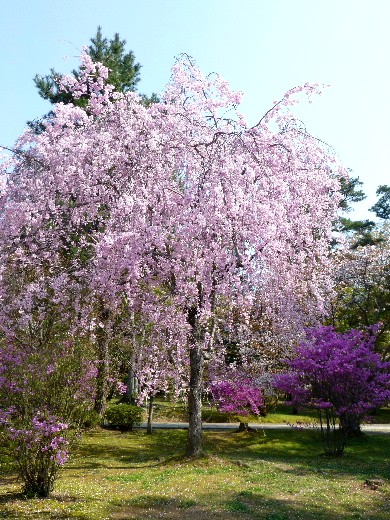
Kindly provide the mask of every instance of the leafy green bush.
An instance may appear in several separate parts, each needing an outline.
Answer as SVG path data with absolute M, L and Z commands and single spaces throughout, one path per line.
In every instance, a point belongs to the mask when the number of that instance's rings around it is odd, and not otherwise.
M 137 406 L 123 403 L 115 405 L 111 405 L 107 410 L 104 417 L 106 424 L 107 422 L 108 427 L 118 429 L 121 431 L 132 431 L 135 425 L 141 422 L 142 420 L 143 409 Z
M 83 419 L 82 426 L 85 429 L 93 429 L 101 425 L 102 421 L 102 419 L 98 412 L 92 409 L 85 413 L 85 415 Z

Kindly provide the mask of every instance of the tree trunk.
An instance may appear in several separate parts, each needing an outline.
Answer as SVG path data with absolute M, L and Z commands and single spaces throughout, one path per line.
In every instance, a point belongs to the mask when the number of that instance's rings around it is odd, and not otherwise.
M 188 439 L 186 455 L 192 458 L 196 458 L 202 456 L 202 401 L 203 379 L 203 353 L 202 346 L 200 342 L 195 341 L 190 350 L 190 384 L 188 400 L 189 420 L 189 424 Z
M 238 431 L 241 432 L 243 432 L 248 431 L 249 425 L 249 424 L 244 422 L 240 422 L 239 425 Z
M 148 415 L 147 428 L 146 433 L 148 434 L 152 434 L 153 432 L 153 426 L 152 428 L 153 420 L 154 398 L 154 397 L 152 394 L 149 398 L 148 409 Z
M 344 435 L 347 437 L 356 437 L 361 435 L 360 417 L 353 414 L 344 414 L 340 416 L 340 427 L 343 431 Z
M 109 311 L 105 309 L 103 304 L 100 301 L 99 318 L 99 323 L 96 334 L 96 344 L 98 359 L 95 400 L 94 405 L 94 410 L 101 416 L 105 413 L 108 391 L 109 363 L 109 336 L 107 330 L 107 324 L 109 315 Z
M 94 410 L 102 416 L 105 413 L 108 390 L 108 385 L 107 383 L 109 371 L 108 346 L 108 341 L 102 339 L 100 342 L 98 339 L 98 356 L 99 354 L 97 373 L 96 386 L 96 390 L 94 406 Z
M 204 359 L 203 342 L 204 336 L 199 327 L 199 312 L 203 305 L 204 301 L 204 297 L 202 284 L 198 281 L 197 285 L 198 295 L 198 304 L 188 309 L 188 313 L 187 320 L 191 327 L 190 352 L 189 351 L 190 363 L 190 375 L 188 401 L 189 425 L 186 457 L 197 458 L 203 456 L 202 447 L 202 404 Z
M 130 364 L 128 371 L 127 378 L 126 401 L 131 404 L 136 404 L 136 398 L 138 391 L 138 381 L 132 368 L 132 361 L 131 359 Z

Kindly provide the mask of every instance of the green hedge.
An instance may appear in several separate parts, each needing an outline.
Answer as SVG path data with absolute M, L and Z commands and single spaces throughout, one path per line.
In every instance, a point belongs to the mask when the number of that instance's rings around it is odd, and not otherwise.
M 108 427 L 117 429 L 121 431 L 132 431 L 135 425 L 142 422 L 143 409 L 137 406 L 123 403 L 115 405 L 111 405 L 107 410 L 104 416 L 105 423 Z

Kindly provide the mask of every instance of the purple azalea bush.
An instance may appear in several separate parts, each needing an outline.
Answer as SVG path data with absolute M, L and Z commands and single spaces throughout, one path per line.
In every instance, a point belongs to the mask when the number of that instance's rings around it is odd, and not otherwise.
M 40 350 L 30 346 L 10 344 L 0 347 L 0 441 L 14 463 L 26 495 L 45 497 L 50 495 L 60 467 L 68 460 L 70 447 L 78 435 L 78 428 L 92 403 L 96 372 L 92 364 L 79 358 L 75 346 L 70 343 L 65 343 L 60 347 Z
M 68 449 L 69 441 L 66 436 L 67 424 L 59 422 L 55 417 L 42 415 L 38 412 L 31 420 L 28 428 L 20 426 L 16 427 L 11 413 L 8 418 L 0 419 L 0 424 L 7 428 L 8 446 L 9 451 L 13 456 L 18 472 L 24 483 L 27 495 L 47 497 L 52 490 L 55 479 L 57 475 L 58 467 L 62 466 L 68 459 Z
M 289 371 L 275 377 L 275 386 L 289 396 L 289 402 L 295 406 L 312 407 L 318 411 L 328 447 L 325 450 L 342 455 L 345 437 L 360 432 L 360 422 L 371 412 L 385 403 L 390 399 L 390 377 L 389 373 L 390 363 L 382 361 L 380 355 L 374 351 L 377 327 L 362 331 L 352 329 L 343 333 L 336 332 L 332 326 L 322 326 L 307 330 L 306 339 L 298 345 L 294 358 L 288 361 Z M 337 447 L 331 445 L 329 438 L 332 429 L 334 436 L 338 436 Z M 340 425 L 336 431 L 336 422 Z

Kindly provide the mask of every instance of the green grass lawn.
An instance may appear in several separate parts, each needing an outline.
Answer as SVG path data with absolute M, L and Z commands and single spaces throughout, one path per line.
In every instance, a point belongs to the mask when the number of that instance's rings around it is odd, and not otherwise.
M 190 461 L 183 458 L 187 432 L 179 430 L 158 430 L 150 437 L 143 431 L 124 433 L 99 429 L 86 434 L 77 452 L 61 472 L 51 499 L 25 499 L 20 493 L 21 488 L 10 468 L 4 462 L 0 469 L 0 518 L 15 520 L 60 520 L 73 519 L 86 520 L 169 519 L 267 519 L 271 520 L 318 519 L 336 520 L 357 518 L 375 520 L 387 520 L 390 516 L 390 464 L 389 455 L 390 435 L 367 435 L 350 442 L 343 458 L 335 459 L 323 456 L 318 432 L 297 430 L 235 433 L 231 432 L 205 432 L 204 437 L 207 457 L 198 461 Z
M 300 410 L 298 414 L 292 414 L 292 407 L 279 402 L 265 417 L 258 417 L 251 414 L 245 417 L 240 417 L 234 414 L 223 413 L 219 412 L 214 408 L 204 402 L 202 418 L 206 422 L 231 422 L 235 423 L 241 420 L 245 422 L 254 423 L 270 423 L 277 424 L 286 423 L 290 424 L 301 423 L 312 423 L 317 421 L 317 415 L 315 411 L 307 411 Z M 184 404 L 172 402 L 162 399 L 156 401 L 154 417 L 154 422 L 188 422 L 187 408 Z M 370 418 L 370 421 L 376 423 L 385 423 L 390 424 L 390 407 L 382 407 L 375 415 Z
M 264 417 L 260 417 L 250 414 L 247 416 L 239 416 L 235 414 L 219 412 L 216 408 L 211 406 L 207 403 L 203 403 L 202 417 L 204 422 L 219 422 L 236 423 L 241 420 L 245 422 L 256 423 L 284 423 L 311 422 L 315 420 L 316 416 L 315 412 L 305 411 L 295 415 L 291 413 L 293 408 L 282 403 L 278 403 L 274 409 Z M 188 422 L 188 417 L 187 408 L 185 404 L 172 402 L 164 399 L 158 399 L 155 405 L 154 422 Z

